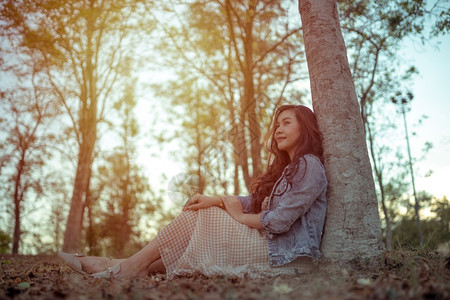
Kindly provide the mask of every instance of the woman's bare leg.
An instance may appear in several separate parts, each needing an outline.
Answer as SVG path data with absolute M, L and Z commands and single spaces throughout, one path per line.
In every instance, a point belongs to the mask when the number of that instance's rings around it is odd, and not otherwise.
M 120 263 L 120 271 L 117 275 L 120 277 L 131 277 L 145 273 L 146 274 L 149 267 L 161 257 L 159 252 L 157 239 L 155 238 L 150 242 L 143 248 L 135 254 L 127 259 Z
M 166 273 L 166 269 L 162 261 L 162 259 L 158 259 L 158 260 L 152 263 L 147 270 L 147 274 L 164 274 Z
M 150 242 L 143 248 L 135 254 L 127 259 L 115 259 L 93 256 L 76 257 L 81 262 L 82 270 L 90 274 L 91 274 L 103 271 L 119 263 L 120 263 L 120 271 L 117 275 L 120 277 L 129 277 L 147 275 L 149 271 L 156 271 L 165 270 L 164 266 L 161 261 L 156 238 Z
M 146 276 L 156 274 L 164 274 L 166 273 L 166 269 L 163 263 L 161 258 L 150 264 L 151 265 L 146 269 L 135 275 L 142 276 Z M 115 265 L 115 264 L 120 263 L 126 261 L 126 259 L 115 259 L 101 258 L 105 260 L 104 267 L 96 268 L 95 272 L 99 272 L 104 270 Z M 91 272 L 91 274 L 94 273 L 94 272 Z
M 156 239 L 154 239 L 138 252 L 129 258 L 127 259 L 116 259 L 94 256 L 76 257 L 82 263 L 82 270 L 90 274 L 100 272 L 121 262 L 121 267 L 120 276 L 129 277 L 139 275 L 144 275 L 158 273 L 165 273 L 165 268 L 160 257 Z

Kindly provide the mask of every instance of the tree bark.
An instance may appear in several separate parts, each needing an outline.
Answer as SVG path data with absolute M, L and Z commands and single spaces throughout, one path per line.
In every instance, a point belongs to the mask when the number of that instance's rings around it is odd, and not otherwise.
M 324 258 L 337 262 L 345 262 L 358 257 L 378 257 L 382 252 L 381 229 L 375 190 L 359 107 L 352 76 L 350 71 L 344 42 L 339 23 L 336 4 L 336 0 L 299 0 L 299 11 L 301 16 L 307 61 L 309 72 L 313 105 L 323 138 L 325 165 L 328 182 L 328 209 L 321 247 Z
M 81 144 L 78 160 L 76 175 L 71 204 L 64 237 L 63 251 L 68 252 L 76 252 L 80 250 L 81 244 L 82 220 L 84 207 L 83 203 L 87 197 L 86 193 L 90 178 L 92 160 L 92 156 L 95 140 L 90 143 L 86 140 L 86 144 Z
M 256 105 L 254 91 L 253 48 L 254 41 L 253 34 L 253 25 L 256 8 L 256 1 L 249 1 L 249 5 L 246 16 L 244 19 L 244 27 L 243 43 L 244 49 L 244 60 L 242 72 L 244 76 L 244 99 L 245 115 L 248 122 L 248 128 L 250 143 L 250 148 L 252 163 L 252 183 L 256 177 L 261 176 L 261 134 L 259 118 L 256 113 Z
M 244 181 L 248 191 L 251 191 L 252 182 L 252 178 L 249 171 L 248 162 L 248 150 L 246 145 L 245 132 L 245 126 L 243 118 L 241 113 L 241 118 L 238 124 L 237 131 L 236 141 L 234 149 L 239 157 L 239 164 L 243 173 Z
M 246 152 L 247 145 L 239 145 L 244 150 L 238 152 L 240 156 L 240 160 L 245 182 L 249 191 L 254 180 L 261 175 L 261 134 L 259 118 L 256 113 L 256 107 L 254 85 L 254 73 L 253 50 L 254 39 L 253 34 L 253 26 L 256 8 L 256 1 L 247 2 L 249 6 L 243 18 L 239 19 L 237 23 L 241 24 L 243 31 L 241 35 L 242 43 L 242 53 L 237 45 L 237 39 L 234 30 L 234 24 L 232 18 L 232 11 L 231 0 L 226 0 L 225 7 L 227 16 L 230 39 L 234 48 L 235 59 L 238 63 L 241 72 L 243 76 L 243 96 L 240 100 L 240 114 L 242 126 L 242 135 L 245 140 L 246 133 L 248 133 L 250 148 L 250 153 L 252 161 L 252 171 L 250 175 L 248 164 L 248 156 Z M 248 123 L 248 129 L 246 126 L 246 120 Z M 243 57 L 241 61 L 241 53 Z
M 374 137 L 372 133 L 369 121 L 366 118 L 365 122 L 367 128 L 366 132 L 369 144 L 370 154 L 372 158 L 374 172 L 375 172 L 378 185 L 380 193 L 380 198 L 382 206 L 383 213 L 385 218 L 386 226 L 386 235 L 385 246 L 387 251 L 392 251 L 392 233 L 391 222 L 388 210 L 386 204 L 386 199 L 383 178 L 383 173 L 381 168 L 380 170 L 381 164 L 379 165 L 377 161 L 377 157 L 374 148 Z
M 14 199 L 14 217 L 15 221 L 14 226 L 13 241 L 12 254 L 18 254 L 20 240 L 21 234 L 21 215 L 20 217 L 21 209 L 21 203 L 23 199 L 23 192 L 21 191 L 22 177 L 23 172 L 25 165 L 25 150 L 21 152 L 21 157 L 18 163 L 17 168 L 17 174 L 15 178 Z
M 86 19 L 87 24 L 86 37 L 87 44 L 85 61 L 87 66 L 83 74 L 83 84 L 80 95 L 81 109 L 79 124 L 79 128 L 81 137 L 79 141 L 80 151 L 79 151 L 77 168 L 71 205 L 64 237 L 64 241 L 63 250 L 67 252 L 75 252 L 80 250 L 81 242 L 82 222 L 84 210 L 84 205 L 89 187 L 93 157 L 93 152 L 97 137 L 97 127 L 98 119 L 97 112 L 98 98 L 97 91 L 96 60 L 94 47 L 95 43 L 94 39 L 95 23 L 96 15 L 89 15 Z
M 122 258 L 123 258 L 125 253 L 125 249 L 129 241 L 130 237 L 129 223 L 130 215 L 129 217 L 129 212 L 130 210 L 128 201 L 130 200 L 128 196 L 127 195 L 123 195 L 124 199 L 122 201 L 124 202 L 121 219 L 120 238 L 121 236 L 120 242 L 120 246 L 118 256 Z

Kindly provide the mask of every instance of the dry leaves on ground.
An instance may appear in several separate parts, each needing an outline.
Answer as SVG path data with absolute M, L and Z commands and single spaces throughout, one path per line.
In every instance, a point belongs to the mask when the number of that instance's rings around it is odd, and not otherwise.
M 330 269 L 323 266 L 315 272 L 295 276 L 258 279 L 208 278 L 201 276 L 180 277 L 167 281 L 165 275 L 160 275 L 130 280 L 106 279 L 97 279 L 75 273 L 55 256 L 14 256 L 6 255 L 0 256 L 0 299 L 51 299 L 55 298 L 78 299 L 278 299 L 395 299 L 450 299 L 450 265 L 449 258 L 435 252 L 417 252 L 397 251 L 385 255 L 384 266 L 375 268 L 372 262 L 364 261 L 356 261 L 344 267 Z

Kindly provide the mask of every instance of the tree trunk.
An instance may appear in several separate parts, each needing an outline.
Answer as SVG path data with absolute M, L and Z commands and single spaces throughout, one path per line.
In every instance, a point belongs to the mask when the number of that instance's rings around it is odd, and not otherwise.
M 129 205 L 128 201 L 130 200 L 128 196 L 124 195 L 124 205 L 121 218 L 121 222 L 120 235 L 121 239 L 120 240 L 120 246 L 118 256 L 123 259 L 125 253 L 125 249 L 130 238 L 129 221 Z
M 21 211 L 20 206 L 22 201 L 23 195 L 21 191 L 21 180 L 24 167 L 25 163 L 25 152 L 23 152 L 17 166 L 17 174 L 15 179 L 14 196 L 14 215 L 15 221 L 14 226 L 13 241 L 12 254 L 18 254 L 21 234 L 21 217 L 20 215 Z
M 68 252 L 76 252 L 80 250 L 81 244 L 82 221 L 84 212 L 85 205 L 87 200 L 93 157 L 93 152 L 97 135 L 96 130 L 97 124 L 97 120 L 92 118 L 92 115 L 96 116 L 96 108 L 91 107 L 90 109 L 83 109 L 83 117 L 80 126 L 80 131 L 82 134 L 82 138 L 78 158 L 77 168 L 71 204 L 64 237 L 63 251 Z M 94 109 L 94 113 L 90 112 L 92 111 L 89 111 Z M 96 102 L 93 103 L 96 107 Z
M 94 234 L 94 228 L 92 210 L 94 199 L 90 189 L 90 185 L 91 181 L 89 179 L 86 186 L 85 199 L 83 204 L 82 215 L 81 226 L 82 226 L 85 213 L 87 214 L 88 222 L 88 227 L 86 231 L 85 236 L 88 248 L 88 254 L 92 256 L 95 250 L 96 244 Z M 89 168 L 89 173 L 88 178 L 91 178 L 92 172 L 92 168 L 93 167 Z
M 90 180 L 89 174 L 91 173 L 92 154 L 94 146 L 94 143 L 89 143 L 89 141 L 85 141 L 80 148 L 75 181 L 71 205 L 64 236 L 64 240 L 63 251 L 68 252 L 76 252 L 80 250 L 83 212 L 84 208 L 84 201 L 86 197 L 87 188 Z
M 248 151 L 246 144 L 245 135 L 245 126 L 243 116 L 241 113 L 241 118 L 237 126 L 237 131 L 235 147 L 234 146 L 235 151 L 239 157 L 239 164 L 241 167 L 243 174 L 244 181 L 248 191 L 251 191 L 252 179 L 249 172 L 248 161 L 248 155 L 247 151 Z
M 369 143 L 370 154 L 372 158 L 374 172 L 375 172 L 378 185 L 380 192 L 380 198 L 382 206 L 383 213 L 385 218 L 386 226 L 386 237 L 385 246 L 387 251 L 392 251 L 392 233 L 391 222 L 387 207 L 386 206 L 386 199 L 384 187 L 382 168 L 381 170 L 380 166 L 377 161 L 377 157 L 374 148 L 374 136 L 372 135 L 372 131 L 368 119 L 366 118 L 365 122 L 367 130 L 366 131 Z
M 241 34 L 243 55 L 244 59 L 241 61 L 241 54 L 234 31 L 234 25 L 232 17 L 233 11 L 230 0 L 226 0 L 225 6 L 231 43 L 234 47 L 235 56 L 234 58 L 238 63 L 243 76 L 243 96 L 240 100 L 240 123 L 239 130 L 238 143 L 244 142 L 245 144 L 238 145 L 238 152 L 245 182 L 248 190 L 251 191 L 251 186 L 255 178 L 261 174 L 261 134 L 259 118 L 256 113 L 256 106 L 254 93 L 254 81 L 253 46 L 254 42 L 253 33 L 253 25 L 256 8 L 256 1 L 248 1 L 249 6 L 243 19 L 238 18 L 237 23 L 241 25 L 244 32 Z M 250 145 L 250 153 L 252 161 L 252 171 L 250 175 L 248 167 L 247 141 L 245 141 L 246 133 L 248 133 Z M 246 128 L 246 119 L 248 122 L 248 128 Z M 240 140 L 241 136 L 244 140 Z M 243 132 L 240 131 L 242 128 Z
M 256 105 L 254 97 L 253 84 L 252 82 L 251 95 L 249 92 L 249 99 L 247 100 L 251 101 L 247 108 L 247 117 L 249 125 L 249 129 L 250 147 L 252 163 L 252 183 L 259 176 L 261 175 L 261 164 L 262 166 L 261 159 L 261 137 L 260 122 L 259 118 L 256 113 Z
M 375 170 L 380 191 L 380 195 L 383 213 L 385 218 L 386 226 L 386 235 L 385 246 L 387 251 L 391 251 L 392 249 L 392 229 L 391 222 L 388 210 L 386 204 L 386 198 L 385 193 L 382 176 L 381 170 Z M 372 155 L 373 159 L 375 158 L 373 152 Z M 375 162 L 373 166 L 376 166 Z
M 340 262 L 345 262 L 357 257 L 378 257 L 382 251 L 381 230 L 376 195 L 358 102 L 338 18 L 336 0 L 299 0 L 299 11 L 301 15 L 307 62 L 309 71 L 313 105 L 323 137 L 325 165 L 328 182 L 328 208 L 321 249 L 325 259 Z
M 20 239 L 21 233 L 20 214 L 20 200 L 15 198 L 14 201 L 14 215 L 15 221 L 14 225 L 13 242 L 12 253 L 13 255 L 18 254 Z
M 387 208 L 386 208 L 384 196 L 383 196 L 382 200 L 382 204 L 383 212 L 385 217 L 386 225 L 386 239 L 385 244 L 387 252 L 392 250 L 392 229 L 391 222 Z
M 96 57 L 93 49 L 95 42 L 93 39 L 95 28 L 95 19 L 97 16 L 92 14 L 86 17 L 87 26 L 86 35 L 87 46 L 86 47 L 86 68 L 83 74 L 83 85 L 80 92 L 81 110 L 79 122 L 79 128 L 81 139 L 79 142 L 80 148 L 77 168 L 71 205 L 64 237 L 64 241 L 63 250 L 67 252 L 80 251 L 81 241 L 82 222 L 84 210 L 84 205 L 83 201 L 86 199 L 89 186 L 93 156 L 93 152 L 97 137 L 97 125 L 98 121 L 97 110 L 97 79 L 95 67 L 96 65 Z
M 239 163 L 238 158 L 237 156 L 233 154 L 234 169 L 234 173 L 233 182 L 234 190 L 233 194 L 236 195 L 240 195 L 239 176 Z
M 254 42 L 253 35 L 253 27 L 254 17 L 256 9 L 256 5 L 255 1 L 249 1 L 249 7 L 247 12 L 247 16 L 245 16 L 243 43 L 244 49 L 244 63 L 242 72 L 244 76 L 244 97 L 241 101 L 243 100 L 245 109 L 244 113 L 248 122 L 248 129 L 250 141 L 250 150 L 252 162 L 252 173 L 251 177 L 253 182 L 255 178 L 261 175 L 261 134 L 259 118 L 256 113 L 256 105 L 255 101 L 253 75 L 254 77 L 253 62 L 253 46 Z
M 90 204 L 88 207 L 87 205 L 88 228 L 87 229 L 86 237 L 88 248 L 88 254 L 92 256 L 92 255 L 96 254 L 95 247 L 96 249 L 96 246 L 94 234 L 93 222 L 92 207 Z

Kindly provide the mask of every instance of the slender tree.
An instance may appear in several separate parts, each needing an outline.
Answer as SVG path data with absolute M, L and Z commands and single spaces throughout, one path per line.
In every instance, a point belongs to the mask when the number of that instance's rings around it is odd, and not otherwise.
M 3 143 L 1 157 L 2 167 L 7 167 L 12 170 L 7 185 L 1 185 L 6 198 L 12 198 L 13 208 L 14 229 L 12 243 L 12 253 L 18 255 L 22 232 L 22 214 L 24 202 L 32 190 L 36 196 L 42 194 L 45 181 L 40 175 L 41 169 L 45 164 L 45 159 L 49 157 L 46 145 L 51 142 L 50 137 L 45 131 L 49 124 L 57 115 L 54 98 L 50 97 L 45 89 L 37 85 L 35 69 L 22 66 L 20 79 L 23 80 L 13 89 L 3 91 L 1 99 L 2 103 L 2 110 L 5 117 L 2 123 L 8 123 L 2 131 L 6 138 Z M 8 192 L 8 184 L 13 188 Z
M 377 137 L 381 135 L 376 128 L 379 123 L 384 121 L 390 106 L 386 104 L 387 100 L 398 90 L 399 86 L 409 85 L 409 80 L 417 71 L 414 66 L 404 67 L 400 57 L 401 44 L 406 39 L 414 37 L 428 40 L 428 32 L 425 28 L 425 21 L 436 20 L 432 35 L 438 35 L 439 21 L 445 18 L 445 12 L 440 0 L 431 5 L 425 1 L 405 1 L 401 0 L 391 1 L 384 0 L 378 1 L 339 1 L 339 15 L 344 36 L 347 46 L 352 74 L 354 79 L 367 141 L 369 147 L 372 166 L 378 189 L 378 194 L 386 225 L 386 250 L 392 250 L 392 241 L 391 220 L 387 209 L 385 185 L 389 180 L 389 175 L 381 164 L 386 160 L 386 149 L 382 150 L 384 146 Z M 394 122 L 390 122 L 392 127 Z M 384 158 L 380 157 L 380 153 Z
M 139 36 L 131 33 L 144 32 L 151 27 L 140 27 L 140 18 L 136 17 L 143 11 L 141 4 L 145 1 L 98 1 L 94 0 L 56 1 L 37 0 L 39 1 L 3 1 L 1 15 L 3 21 L 1 27 L 4 36 L 14 41 L 16 47 L 24 53 L 29 53 L 40 60 L 41 67 L 53 89 L 55 95 L 71 120 L 78 146 L 78 156 L 71 205 L 64 237 L 64 251 L 76 251 L 80 249 L 81 229 L 84 206 L 89 185 L 94 148 L 97 138 L 97 126 L 105 117 L 105 111 L 114 97 L 114 91 L 133 66 L 133 56 Z
M 289 8 L 293 1 L 276 2 L 272 1 L 261 1 L 241 2 L 224 0 L 206 1 L 197 0 L 180 5 L 169 16 L 179 24 L 170 27 L 171 22 L 159 22 L 167 37 L 160 45 L 171 67 L 175 67 L 177 74 L 176 80 L 158 95 L 173 97 L 175 105 L 189 108 L 196 107 L 191 99 L 196 99 L 194 94 L 184 97 L 172 91 L 189 89 L 184 87 L 195 83 L 195 92 L 205 99 L 201 101 L 204 111 L 213 111 L 206 124 L 216 125 L 207 134 L 218 138 L 209 140 L 207 135 L 201 135 L 200 140 L 205 148 L 198 150 L 203 153 L 200 163 L 205 174 L 213 169 L 204 162 L 219 162 L 223 165 L 207 179 L 221 176 L 235 179 L 231 184 L 219 179 L 220 184 L 234 187 L 234 193 L 240 193 L 239 177 L 243 179 L 248 190 L 250 191 L 253 179 L 261 174 L 265 158 L 262 153 L 263 140 L 261 128 L 266 128 L 273 108 L 288 98 L 301 102 L 302 94 L 292 83 L 306 77 L 299 66 L 303 61 L 299 24 L 293 24 L 288 14 Z M 224 176 L 225 165 L 234 167 L 234 175 Z M 215 153 L 220 159 L 209 157 L 209 153 Z M 205 182 L 205 186 L 213 186 L 213 182 Z M 217 140 L 222 139 L 222 143 Z
M 346 49 L 341 31 L 335 0 L 299 0 L 299 11 L 301 16 L 307 61 L 310 77 L 313 106 L 317 115 L 318 123 L 323 135 L 325 165 L 329 182 L 328 197 L 328 210 L 322 245 L 323 254 L 326 258 L 336 261 L 347 261 L 359 256 L 368 257 L 376 257 L 380 255 L 382 250 L 380 221 L 377 202 L 372 174 L 356 92 L 347 57 Z

